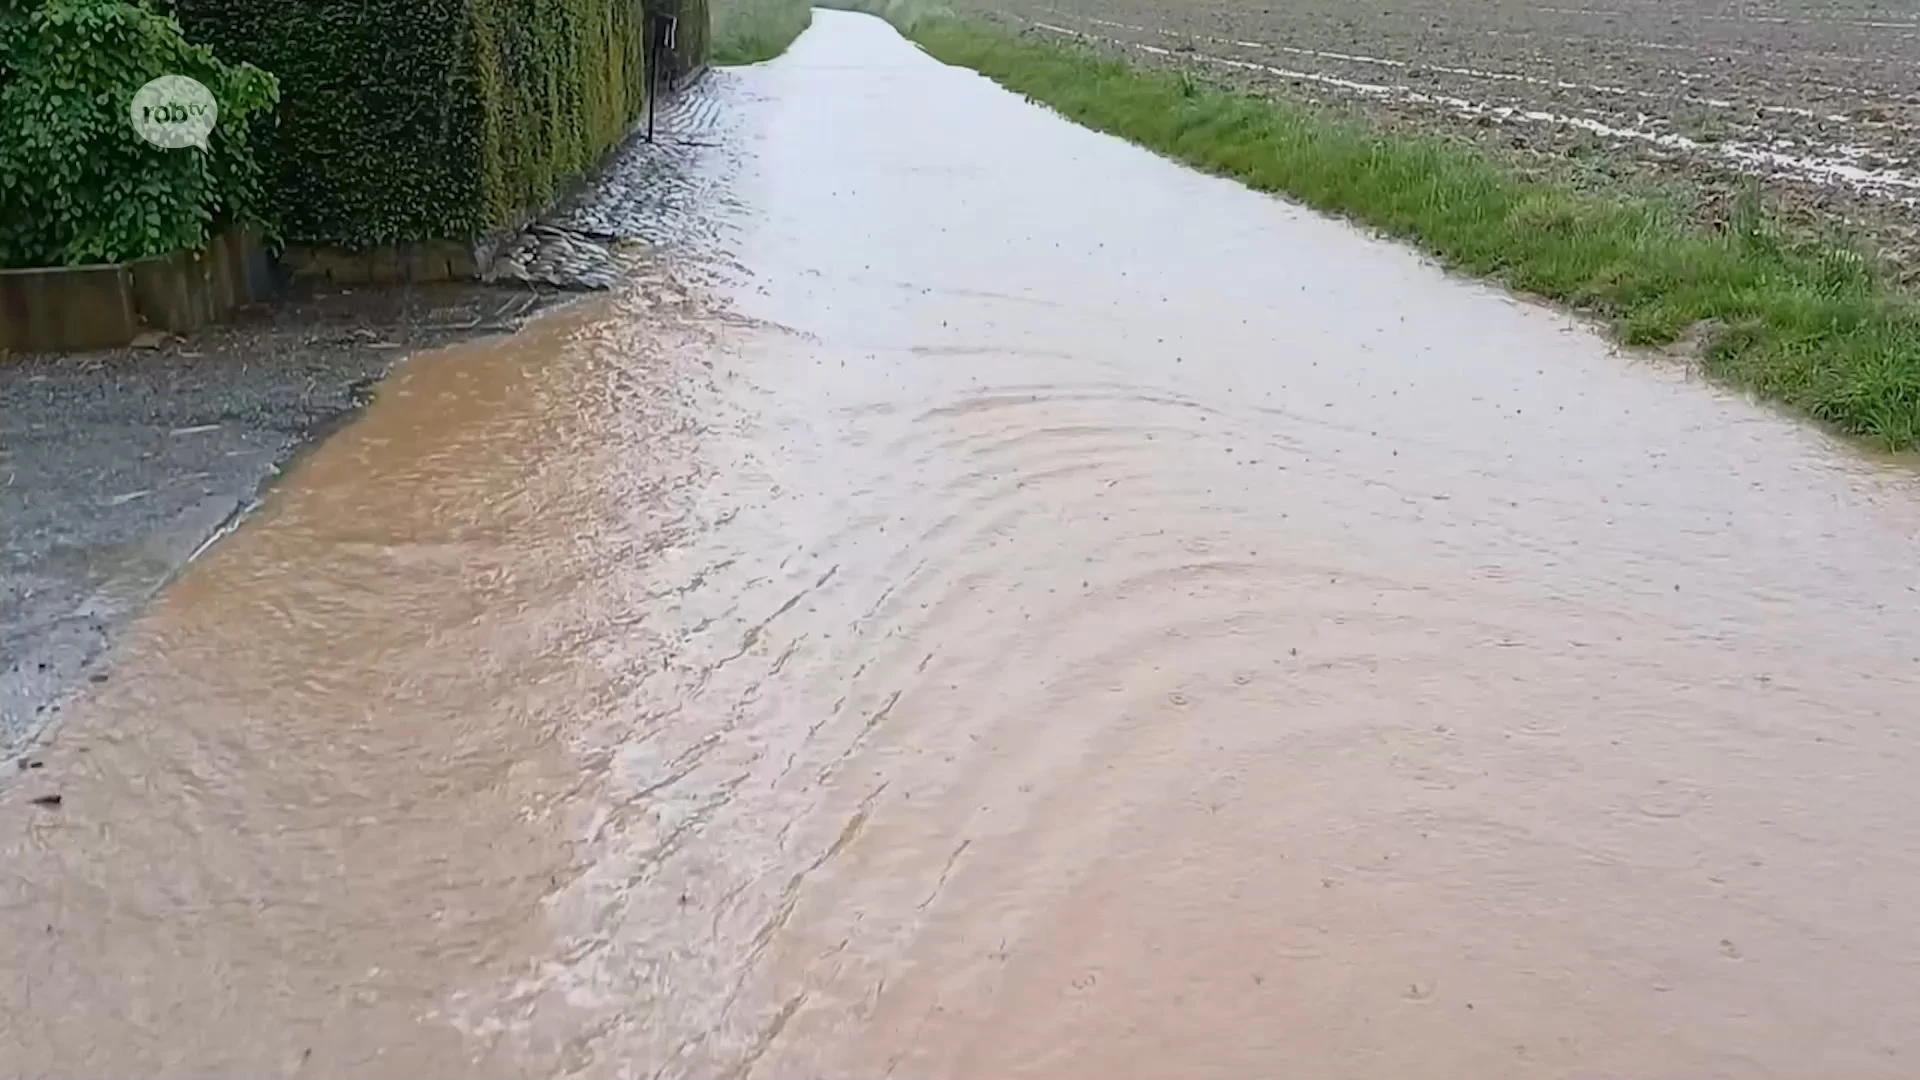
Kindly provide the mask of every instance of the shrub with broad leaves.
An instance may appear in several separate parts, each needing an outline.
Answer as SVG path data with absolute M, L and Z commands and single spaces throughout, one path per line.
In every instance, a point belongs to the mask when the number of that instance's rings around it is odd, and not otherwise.
M 177 21 L 138 0 L 0 0 L 0 267 L 89 264 L 204 248 L 215 230 L 229 224 L 261 225 L 260 171 L 248 136 L 255 121 L 270 119 L 279 92 L 275 77 L 249 64 L 225 65 L 208 48 L 188 43 Z M 150 80 L 166 74 L 190 76 L 209 87 L 220 109 L 208 149 L 161 149 L 140 139 L 128 114 L 135 93 Z

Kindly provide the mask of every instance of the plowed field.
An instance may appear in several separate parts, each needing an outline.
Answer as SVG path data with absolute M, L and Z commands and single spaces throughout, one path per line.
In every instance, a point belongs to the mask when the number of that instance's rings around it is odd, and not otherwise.
M 1398 125 L 1460 133 L 1539 163 L 1568 164 L 1597 184 L 1629 177 L 1684 179 L 1709 217 L 1722 212 L 1746 178 L 1759 178 L 1771 202 L 1802 223 L 1855 231 L 1913 275 L 1920 272 L 1920 168 L 1912 158 L 1920 120 L 1920 4 L 1914 0 L 1731 4 L 1714 0 L 1589 0 L 1557 6 L 1498 0 L 1446 3 L 1433 0 L 1296 0 L 1285 4 L 1246 0 L 972 0 L 973 9 L 1050 36 L 1074 35 L 1142 61 L 1182 64 L 1273 95 L 1351 105 Z

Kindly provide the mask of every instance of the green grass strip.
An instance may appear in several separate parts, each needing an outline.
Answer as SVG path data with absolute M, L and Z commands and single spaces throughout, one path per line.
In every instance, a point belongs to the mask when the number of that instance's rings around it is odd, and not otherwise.
M 1626 345 L 1669 343 L 1696 326 L 1705 330 L 1704 366 L 1712 376 L 1792 407 L 1849 434 L 1901 451 L 1920 445 L 1920 303 L 1886 283 L 1868 260 L 1844 245 L 1792 239 L 1749 207 L 1724 231 L 1695 226 L 1680 209 L 1651 198 L 1580 191 L 1569 183 L 1523 175 L 1490 152 L 1438 137 L 1388 132 L 1332 112 L 1219 88 L 1180 72 L 1136 67 L 1080 45 L 1015 35 L 983 23 L 942 15 L 903 18 L 901 0 L 894 0 L 875 6 L 935 58 L 970 68 L 1091 128 L 1120 136 L 1188 165 L 1294 199 L 1415 244 L 1449 267 L 1602 316 Z
M 716 0 L 711 4 L 712 32 L 711 61 L 722 66 L 750 64 L 770 60 L 784 52 L 811 23 L 811 8 L 805 0 Z

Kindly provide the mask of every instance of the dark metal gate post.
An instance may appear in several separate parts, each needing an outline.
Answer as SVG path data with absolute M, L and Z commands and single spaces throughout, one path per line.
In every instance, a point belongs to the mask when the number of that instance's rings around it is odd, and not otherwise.
M 646 139 L 648 143 L 654 142 L 655 115 L 662 84 L 671 90 L 675 74 L 673 69 L 676 17 L 663 11 L 645 10 L 645 31 L 648 43 L 647 69 L 648 99 L 647 105 L 648 113 Z

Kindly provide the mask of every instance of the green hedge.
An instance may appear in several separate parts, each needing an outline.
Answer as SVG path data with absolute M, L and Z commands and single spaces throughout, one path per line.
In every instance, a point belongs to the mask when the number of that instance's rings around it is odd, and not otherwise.
M 276 129 L 260 138 L 268 195 L 283 235 L 292 242 L 360 247 L 483 236 L 548 201 L 565 180 L 589 168 L 629 130 L 645 104 L 644 23 L 637 0 L 173 0 L 186 28 L 224 54 L 254 63 L 278 75 L 283 97 Z

